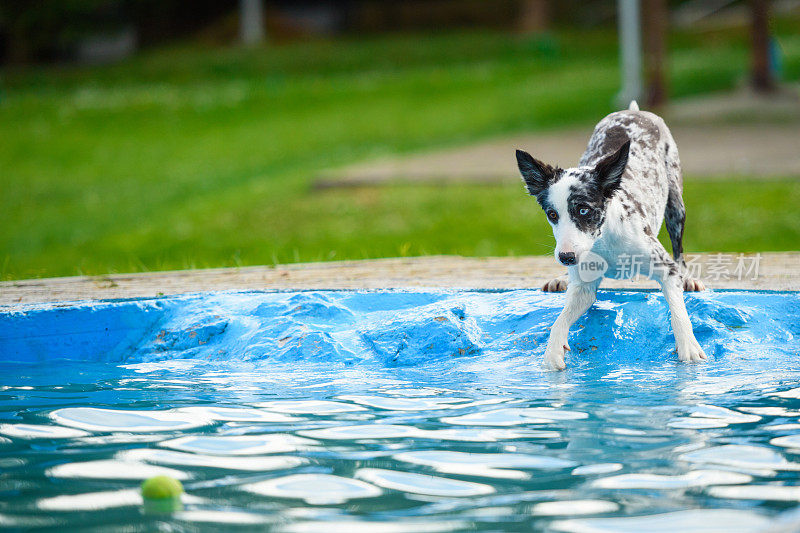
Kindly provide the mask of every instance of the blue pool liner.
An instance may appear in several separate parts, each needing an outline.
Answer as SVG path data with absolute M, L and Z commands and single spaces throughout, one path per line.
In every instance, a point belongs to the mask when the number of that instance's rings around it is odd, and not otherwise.
M 0 313 L 0 361 L 30 363 L 54 360 L 129 363 L 183 359 L 218 361 L 292 362 L 301 361 L 347 366 L 358 365 L 392 367 L 456 364 L 460 361 L 540 359 L 550 328 L 564 304 L 564 295 L 533 290 L 477 291 L 320 291 L 200 293 L 161 298 L 24 306 Z M 800 349 L 800 292 L 716 291 L 686 294 L 686 303 L 698 340 L 710 358 L 746 357 L 764 361 L 777 356 L 796 357 Z M 676 358 L 668 311 L 662 294 L 654 291 L 599 291 L 597 303 L 571 328 L 569 363 L 662 362 Z

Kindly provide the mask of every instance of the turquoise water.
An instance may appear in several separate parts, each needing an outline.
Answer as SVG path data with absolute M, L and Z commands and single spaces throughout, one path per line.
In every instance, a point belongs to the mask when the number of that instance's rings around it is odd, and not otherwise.
M 799 293 L 715 292 L 687 295 L 687 306 L 709 364 L 678 364 L 662 295 L 651 292 L 601 291 L 597 304 L 573 328 L 566 372 L 548 372 L 538 365 L 549 330 L 563 303 L 563 296 L 531 291 L 497 291 L 219 293 L 89 304 L 32 306 L 0 314 L 0 528 L 198 531 L 226 528 L 288 531 L 626 531 L 800 531 L 800 331 Z M 162 473 L 181 479 L 187 491 L 182 509 L 167 514 L 144 507 L 136 490 L 142 479 Z

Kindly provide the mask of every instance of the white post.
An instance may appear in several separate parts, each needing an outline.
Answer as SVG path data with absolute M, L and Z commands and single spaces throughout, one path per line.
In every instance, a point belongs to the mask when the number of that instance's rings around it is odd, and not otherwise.
M 248 45 L 256 45 L 262 43 L 265 37 L 264 26 L 264 20 L 262 0 L 240 0 L 239 20 L 240 32 L 240 38 L 243 44 Z
M 617 103 L 621 108 L 626 109 L 631 100 L 641 100 L 642 92 L 642 65 L 641 42 L 641 30 L 639 0 L 618 0 L 619 33 L 621 74 L 621 82 L 622 86 L 617 98 Z

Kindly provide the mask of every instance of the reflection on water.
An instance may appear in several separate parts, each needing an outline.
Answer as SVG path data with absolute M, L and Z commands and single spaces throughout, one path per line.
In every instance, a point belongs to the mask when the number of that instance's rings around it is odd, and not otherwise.
M 398 293 L 396 301 L 366 302 L 387 294 L 319 293 L 216 295 L 184 301 L 155 321 L 121 360 L 88 359 L 0 364 L 0 528 L 157 528 L 170 521 L 177 528 L 217 530 L 222 526 L 291 531 L 448 531 L 471 530 L 597 532 L 799 530 L 800 515 L 793 510 L 800 500 L 800 297 L 793 295 L 718 293 L 688 298 L 701 342 L 712 356 L 708 365 L 692 366 L 675 363 L 664 308 L 648 293 L 614 293 L 577 325 L 567 372 L 545 372 L 534 361 L 559 302 L 534 290 L 499 293 Z M 181 479 L 187 491 L 182 509 L 168 516 L 147 514 L 137 490 L 140 480 L 163 473 Z M 725 322 L 736 305 L 747 308 L 748 321 L 733 328 Z M 190 347 L 180 332 L 195 332 L 206 343 Z M 404 337 L 423 335 L 429 325 L 437 334 L 402 344 Z
M 463 481 L 435 476 L 390 470 L 370 468 L 361 468 L 356 473 L 356 477 L 370 482 L 384 488 L 400 491 L 404 493 L 438 496 L 450 496 L 454 497 L 473 496 L 495 492 L 493 487 L 485 484 Z
M 550 528 L 556 531 L 576 533 L 590 532 L 595 533 L 668 533 L 682 531 L 744 533 L 756 531 L 763 531 L 771 525 L 768 519 L 750 511 L 738 510 L 691 510 L 626 518 L 598 518 L 578 520 L 559 520 L 551 523 Z
M 371 498 L 379 496 L 384 492 L 378 487 L 355 479 L 327 474 L 307 473 L 309 474 L 296 474 L 243 485 L 241 489 L 254 493 L 279 498 L 302 499 L 308 504 L 317 505 L 333 505 L 342 504 L 352 499 Z

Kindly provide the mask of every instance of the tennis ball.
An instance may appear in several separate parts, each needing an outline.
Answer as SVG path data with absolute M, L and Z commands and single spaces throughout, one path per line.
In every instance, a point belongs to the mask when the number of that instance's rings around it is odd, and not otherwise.
M 161 475 L 150 478 L 143 482 L 141 486 L 142 497 L 146 500 L 179 499 L 184 490 L 182 484 L 178 480 L 168 476 Z

